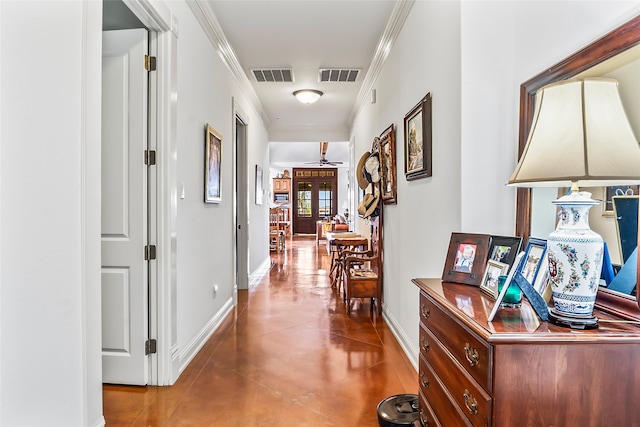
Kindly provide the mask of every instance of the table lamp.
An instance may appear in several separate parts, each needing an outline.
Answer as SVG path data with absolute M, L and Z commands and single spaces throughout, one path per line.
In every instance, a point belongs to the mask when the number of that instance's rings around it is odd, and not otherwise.
M 507 185 L 523 187 L 570 187 L 568 194 L 552 202 L 558 207 L 558 227 L 547 237 L 547 250 L 550 286 L 552 290 L 553 306 L 549 311 L 549 319 L 552 323 L 576 329 L 598 328 L 598 319 L 593 313 L 601 273 L 603 253 L 603 238 L 589 228 L 589 209 L 597 203 L 588 192 L 579 192 L 579 186 L 607 186 L 640 183 L 640 147 L 628 120 L 620 99 L 617 80 L 602 78 L 569 79 L 545 86 L 536 92 L 533 122 L 523 153 Z

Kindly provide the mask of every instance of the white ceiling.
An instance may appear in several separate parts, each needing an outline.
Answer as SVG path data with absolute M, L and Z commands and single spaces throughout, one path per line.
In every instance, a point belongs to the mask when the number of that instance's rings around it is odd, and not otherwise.
M 370 90 L 377 75 L 413 1 L 372 0 L 197 0 L 201 7 L 206 5 L 215 17 L 221 55 L 231 66 L 232 72 L 242 75 L 235 78 L 245 80 L 245 90 L 253 93 L 249 97 L 265 122 L 272 142 L 272 163 L 288 168 L 294 163 L 316 161 L 320 158 L 319 141 L 330 141 L 326 157 L 329 161 L 341 161 L 348 167 L 348 151 L 346 147 L 351 123 L 360 107 L 371 99 Z M 257 68 L 292 68 L 294 82 L 257 82 L 251 70 Z M 320 68 L 345 68 L 361 70 L 356 82 L 319 82 L 318 74 Z M 309 105 L 300 104 L 291 93 L 302 88 L 316 89 L 325 93 L 317 103 Z M 295 150 L 289 145 L 293 142 L 302 145 Z M 276 142 L 288 144 L 278 146 Z

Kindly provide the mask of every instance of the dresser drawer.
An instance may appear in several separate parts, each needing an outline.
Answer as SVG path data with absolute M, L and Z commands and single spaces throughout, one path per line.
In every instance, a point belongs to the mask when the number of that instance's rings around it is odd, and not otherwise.
M 444 346 L 451 354 L 485 390 L 492 392 L 491 370 L 492 364 L 492 351 L 490 346 L 485 342 L 481 340 L 436 305 L 421 290 L 420 299 L 420 321 Z
M 419 389 L 426 399 L 427 403 L 433 410 L 435 416 L 443 426 L 452 427 L 462 426 L 469 427 L 474 427 L 456 403 L 449 398 L 444 386 L 441 381 L 427 363 L 424 356 L 420 355 L 419 360 Z
M 442 425 L 439 421 L 432 409 L 428 403 L 426 398 L 422 392 L 423 391 L 419 391 L 418 397 L 419 395 L 420 415 L 420 419 L 422 426 L 427 427 L 442 427 Z
M 437 339 L 421 324 L 420 339 L 423 355 L 429 365 L 445 386 L 450 395 L 474 426 L 489 426 L 492 400 L 486 392 L 465 370 L 457 361 L 452 358 Z

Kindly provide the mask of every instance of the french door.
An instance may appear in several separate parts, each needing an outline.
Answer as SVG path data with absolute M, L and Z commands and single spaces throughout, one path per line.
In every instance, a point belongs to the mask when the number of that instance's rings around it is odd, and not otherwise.
M 337 212 L 337 168 L 329 168 L 299 169 L 293 168 L 293 186 L 292 190 L 293 196 L 293 232 L 299 234 L 315 234 L 316 230 L 316 221 L 333 217 Z

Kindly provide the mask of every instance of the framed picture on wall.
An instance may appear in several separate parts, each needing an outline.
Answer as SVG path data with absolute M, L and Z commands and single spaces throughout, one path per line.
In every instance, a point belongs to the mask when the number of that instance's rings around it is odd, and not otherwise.
M 207 124 L 206 127 L 205 150 L 205 190 L 204 199 L 205 203 L 221 203 L 222 199 L 221 194 L 221 165 L 222 155 L 221 151 L 222 147 L 222 135 L 211 126 Z
M 258 165 L 256 165 L 255 176 L 255 205 L 262 205 L 263 197 L 263 172 L 262 168 Z
M 405 115 L 404 122 L 404 142 L 405 164 L 405 176 L 407 180 L 412 180 L 420 178 L 432 176 L 432 98 L 430 93 L 427 93 L 425 97 Z
M 392 123 L 380 136 L 379 148 L 381 179 L 381 195 L 384 204 L 397 204 L 396 168 L 395 127 Z

